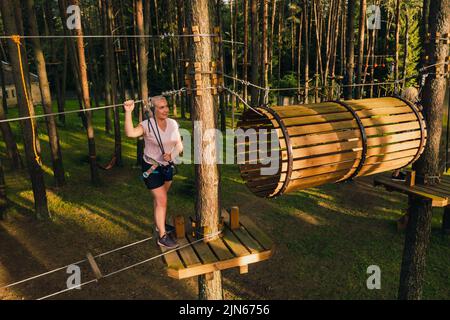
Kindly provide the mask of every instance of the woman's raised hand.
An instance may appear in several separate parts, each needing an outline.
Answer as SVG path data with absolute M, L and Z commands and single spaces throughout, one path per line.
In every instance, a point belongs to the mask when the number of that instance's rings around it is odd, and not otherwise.
M 129 100 L 124 102 L 124 108 L 126 112 L 131 112 L 133 111 L 135 107 L 135 103 L 134 100 Z

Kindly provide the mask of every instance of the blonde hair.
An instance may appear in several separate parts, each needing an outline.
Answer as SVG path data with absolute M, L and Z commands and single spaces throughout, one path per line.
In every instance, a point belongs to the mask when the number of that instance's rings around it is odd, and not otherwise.
M 419 101 L 419 90 L 414 87 L 408 87 L 402 92 L 401 97 L 414 103 L 420 102 Z

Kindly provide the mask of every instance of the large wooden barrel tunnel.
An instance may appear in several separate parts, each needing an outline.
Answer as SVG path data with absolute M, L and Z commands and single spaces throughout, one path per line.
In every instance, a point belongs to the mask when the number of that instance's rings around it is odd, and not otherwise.
M 408 101 L 397 98 L 390 97 L 370 99 L 328 102 L 317 104 L 291 106 L 261 107 L 255 108 L 258 112 L 247 110 L 238 125 L 242 130 L 254 129 L 258 140 L 258 149 L 261 143 L 270 143 L 274 136 L 270 134 L 272 128 L 276 131 L 276 148 L 270 147 L 270 154 L 265 156 L 251 147 L 247 135 L 237 137 L 238 157 L 245 157 L 245 161 L 239 164 L 241 175 L 249 189 L 260 197 L 275 197 L 286 193 L 331 183 L 341 182 L 364 176 L 406 167 L 417 160 L 425 148 L 427 137 L 426 124 L 418 107 Z M 266 158 L 279 155 L 279 164 L 277 173 L 272 175 L 262 175 L 261 169 L 270 167 Z

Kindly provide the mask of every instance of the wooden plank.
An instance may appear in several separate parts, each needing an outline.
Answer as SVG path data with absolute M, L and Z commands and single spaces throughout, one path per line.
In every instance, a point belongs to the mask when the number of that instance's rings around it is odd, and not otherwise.
M 247 249 L 251 254 L 258 252 L 264 251 L 264 248 L 252 238 L 244 228 L 239 224 L 238 228 L 234 229 L 231 229 L 231 225 L 230 218 L 227 214 L 224 218 L 224 223 L 226 228 L 234 234 L 239 240 Z
M 271 238 L 264 232 L 247 216 L 242 215 L 241 218 L 241 227 L 246 230 L 248 234 L 260 244 L 263 248 L 267 250 L 271 249 L 274 245 L 274 244 Z
M 194 250 L 195 250 L 200 258 L 202 263 L 212 263 L 218 261 L 216 257 L 208 245 L 208 244 L 201 241 L 202 242 L 198 242 L 193 245 Z M 189 242 L 192 243 L 195 241 L 190 235 L 185 236 Z
M 178 242 L 180 246 L 181 246 L 189 245 L 188 246 L 185 247 L 179 250 L 181 257 L 185 264 L 187 268 L 201 264 L 201 262 L 198 258 L 192 247 L 189 244 L 189 243 L 186 238 L 181 238 L 183 239 L 178 239 Z
M 228 249 L 224 243 L 221 238 L 213 240 L 207 243 L 219 259 L 220 260 L 225 260 L 230 259 L 234 257 L 233 253 Z
M 431 194 L 417 189 L 416 186 L 412 187 L 407 186 L 402 183 L 395 182 L 383 176 L 374 178 L 374 183 L 377 185 L 381 185 L 386 186 L 393 190 L 420 197 L 431 200 L 433 207 L 442 207 L 447 205 L 449 201 L 444 198 L 437 196 Z
M 340 112 L 342 113 L 337 113 L 321 115 L 313 116 L 305 116 L 292 118 L 282 119 L 286 127 L 306 125 L 318 123 L 328 123 L 341 120 L 350 120 L 354 119 L 353 115 L 349 112 Z
M 223 239 L 226 244 L 233 252 L 236 256 L 241 257 L 247 255 L 251 253 L 239 240 L 234 234 L 234 233 L 229 230 L 225 229 L 224 235 Z
M 370 156 L 383 154 L 405 150 L 417 148 L 421 145 L 419 140 L 413 140 L 415 141 L 411 141 L 394 144 L 390 145 L 386 145 L 381 147 L 373 147 L 368 149 L 367 155 L 368 157 Z
M 293 158 L 296 159 L 307 157 L 315 156 L 323 154 L 343 152 L 350 151 L 356 148 L 362 148 L 362 141 L 352 141 L 350 142 L 334 143 L 315 146 L 303 148 L 297 148 L 292 151 Z
M 323 144 L 324 142 L 347 141 L 350 139 L 361 139 L 361 132 L 357 129 L 353 129 L 355 130 L 339 131 L 330 133 L 322 134 L 317 134 L 305 135 L 291 138 L 291 143 L 293 147 L 305 146 L 317 144 Z M 283 148 L 283 145 L 280 146 Z
M 395 115 L 398 114 L 413 114 L 413 112 L 409 106 L 404 106 L 402 107 L 386 107 L 374 109 L 367 109 L 357 110 L 356 112 L 361 118 L 377 116 Z
M 378 127 L 374 127 L 366 128 L 366 132 L 367 136 L 380 135 L 399 132 L 406 131 L 408 131 L 420 129 L 420 125 L 418 121 L 413 121 L 415 122 L 411 122 L 396 124 L 386 125 Z
M 342 130 L 357 129 L 359 128 L 356 120 L 352 120 L 348 121 L 341 121 L 335 122 L 309 125 L 290 127 L 286 128 L 288 133 L 291 138 L 298 135 L 302 135 L 315 133 L 326 132 L 333 132 L 337 130 Z
M 405 122 L 409 122 L 415 120 L 417 120 L 417 117 L 413 114 L 407 114 L 405 115 L 399 115 L 383 117 L 371 118 L 362 119 L 361 121 L 364 126 L 366 128 L 377 125 L 390 124 L 400 123 Z
M 177 251 L 173 251 L 163 256 L 168 268 L 178 270 L 183 269 L 185 268 L 182 262 L 177 253 Z M 164 253 L 168 252 L 174 250 L 166 248 L 160 246 L 161 251 Z
M 293 191 L 295 191 L 322 185 L 328 183 L 334 183 L 340 180 L 347 174 L 347 169 L 346 171 L 325 174 L 302 179 L 292 180 L 286 190 L 286 193 Z
M 360 176 L 368 174 L 373 174 L 376 172 L 383 172 L 392 170 L 392 168 L 401 168 L 407 164 L 411 159 L 411 157 L 406 157 L 404 158 L 386 161 L 379 163 L 364 165 L 359 174 Z
M 353 161 L 336 164 L 328 165 L 312 168 L 308 168 L 301 170 L 297 170 L 292 172 L 291 179 L 292 180 L 309 177 L 327 173 L 340 172 L 344 170 L 356 169 L 359 162 L 359 161 Z
M 245 266 L 254 263 L 260 262 L 268 259 L 272 256 L 273 252 L 272 250 L 268 250 L 263 252 L 252 254 L 247 255 L 242 257 L 235 257 L 231 259 L 220 261 L 214 263 L 201 265 L 196 267 L 183 269 L 177 271 L 173 270 L 174 271 L 169 270 L 169 276 L 170 276 L 176 279 L 183 279 L 193 277 L 198 275 L 210 273 L 216 271 L 229 269 L 231 268 Z
M 374 137 L 368 138 L 368 146 L 372 147 L 374 146 L 391 143 L 398 142 L 420 139 L 421 135 L 420 131 L 415 131 L 413 132 L 408 132 L 404 133 L 396 134 L 380 137 Z

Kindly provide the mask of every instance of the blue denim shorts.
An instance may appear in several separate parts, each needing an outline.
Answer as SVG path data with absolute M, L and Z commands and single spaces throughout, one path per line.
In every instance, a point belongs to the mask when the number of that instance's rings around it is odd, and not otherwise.
M 150 190 L 156 189 L 162 186 L 167 182 L 173 180 L 173 167 L 169 165 L 167 166 L 160 166 L 151 173 L 147 178 L 143 178 L 146 187 Z M 152 165 L 144 161 L 142 163 L 142 173 L 143 173 L 150 169 Z

